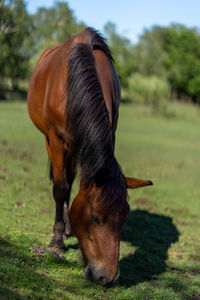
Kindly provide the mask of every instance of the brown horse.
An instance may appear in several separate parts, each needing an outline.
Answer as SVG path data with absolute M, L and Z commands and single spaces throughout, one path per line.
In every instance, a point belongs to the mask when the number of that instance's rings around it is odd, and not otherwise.
M 85 277 L 97 283 L 104 285 L 115 281 L 119 278 L 118 265 L 119 255 L 120 233 L 123 224 L 129 216 L 129 206 L 127 202 L 127 188 L 134 188 L 152 184 L 151 182 L 137 179 L 125 178 L 114 155 L 115 132 L 118 118 L 118 108 L 120 100 L 120 91 L 119 82 L 113 66 L 113 60 L 109 49 L 103 38 L 94 29 L 88 28 L 80 34 L 72 37 L 67 42 L 47 50 L 43 53 L 31 78 L 28 93 L 28 109 L 32 121 L 45 136 L 48 155 L 52 166 L 53 192 L 56 208 L 55 223 L 53 227 L 54 236 L 49 246 L 64 250 L 63 235 L 70 233 L 70 223 L 77 238 L 85 263 Z M 68 208 L 71 188 L 78 167 L 80 171 L 80 190 L 72 204 L 69 215 Z

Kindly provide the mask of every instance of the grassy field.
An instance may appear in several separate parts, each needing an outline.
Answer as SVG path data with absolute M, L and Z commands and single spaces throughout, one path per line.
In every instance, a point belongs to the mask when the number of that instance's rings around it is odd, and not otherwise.
M 44 138 L 34 127 L 28 117 L 25 103 L 6 103 L 0 102 L 0 268 L 0 299 L 136 299 L 194 299 L 200 299 L 200 142 L 200 109 L 189 105 L 171 104 L 165 116 L 156 115 L 147 108 L 130 104 L 121 105 L 116 144 L 116 155 L 126 175 L 153 180 L 154 186 L 128 192 L 131 209 L 131 216 L 125 225 L 121 236 L 120 259 L 121 278 L 117 284 L 109 288 L 98 286 L 85 280 L 83 274 L 83 264 L 76 238 L 71 236 L 65 243 L 68 250 L 63 255 L 57 256 L 53 255 L 49 252 L 39 253 L 30 250 L 30 246 L 41 246 L 47 249 L 52 233 L 52 226 L 54 218 L 54 203 L 51 193 L 51 185 L 48 179 L 48 166 Z M 79 182 L 75 182 L 72 197 L 76 194 Z

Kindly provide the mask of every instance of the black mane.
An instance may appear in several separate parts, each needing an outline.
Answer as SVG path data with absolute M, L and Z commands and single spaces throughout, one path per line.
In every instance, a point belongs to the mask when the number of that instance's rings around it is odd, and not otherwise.
M 79 165 L 81 173 L 81 182 L 87 187 L 93 182 L 102 186 L 102 199 L 105 204 L 106 211 L 111 214 L 117 210 L 122 212 L 124 208 L 124 201 L 127 197 L 127 188 L 125 179 L 120 167 L 114 156 L 113 132 L 115 131 L 118 117 L 118 101 L 120 97 L 118 79 L 112 64 L 113 60 L 109 49 L 104 39 L 97 32 L 90 28 L 87 28 L 87 43 L 83 43 L 77 44 L 72 48 L 68 64 L 67 96 L 66 118 L 67 122 L 67 130 L 70 138 L 69 145 L 69 157 L 75 173 Z M 98 49 L 104 52 L 109 59 L 113 70 L 113 80 L 115 81 L 116 89 L 113 101 L 113 124 L 110 123 L 108 112 L 105 103 L 102 90 L 95 67 L 95 61 L 92 50 Z
M 112 163 L 114 158 L 112 140 L 112 130 L 100 83 L 97 74 L 95 66 L 95 62 L 92 51 L 94 49 L 101 49 L 109 58 L 112 62 L 112 58 L 110 51 L 103 38 L 93 30 L 89 28 L 88 30 L 88 44 L 82 43 L 76 44 L 72 49 L 68 65 L 67 98 L 67 106 L 66 110 L 67 116 L 67 128 L 70 138 L 70 156 L 75 170 L 79 164 L 81 171 L 81 177 L 87 187 L 94 179 L 95 175 L 101 170 L 104 169 L 108 170 L 112 168 Z
M 113 62 L 114 61 L 109 48 L 106 42 L 106 39 L 97 31 L 90 27 L 89 27 L 85 30 L 89 33 L 88 37 L 88 41 L 87 42 L 91 49 L 93 50 L 98 49 L 104 52 L 110 60 L 111 61 Z
M 72 49 L 68 65 L 68 71 L 69 75 L 67 85 L 67 128 L 70 138 L 71 136 L 69 154 L 75 171 L 79 165 L 80 167 L 82 183 L 87 187 L 90 183 L 95 182 L 97 186 L 102 186 L 102 200 L 104 201 L 106 210 L 109 214 L 114 213 L 117 208 L 120 213 L 124 207 L 124 201 L 127 197 L 127 191 L 125 179 L 119 165 L 114 157 L 113 132 L 113 128 L 116 128 L 116 124 L 111 125 L 101 87 L 96 70 L 94 57 L 92 53 L 93 49 L 99 49 L 105 53 L 112 64 L 112 57 L 110 51 L 103 38 L 95 31 L 89 28 L 88 30 L 88 44 L 83 43 L 75 45 Z M 115 110 L 114 117 L 116 123 L 118 114 L 117 109 L 113 108 Z

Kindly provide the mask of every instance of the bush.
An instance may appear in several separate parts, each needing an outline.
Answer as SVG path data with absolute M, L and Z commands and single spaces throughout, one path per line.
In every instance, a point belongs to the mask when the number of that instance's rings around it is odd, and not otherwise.
M 127 98 L 128 98 L 135 102 L 145 104 L 150 104 L 156 107 L 160 106 L 160 105 L 170 98 L 170 89 L 169 85 L 166 80 L 158 78 L 159 77 L 154 76 L 146 77 L 136 73 L 137 74 L 132 74 L 128 80 Z

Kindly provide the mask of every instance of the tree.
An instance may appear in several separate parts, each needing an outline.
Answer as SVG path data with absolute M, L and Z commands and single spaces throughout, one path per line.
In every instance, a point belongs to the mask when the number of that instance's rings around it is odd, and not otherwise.
M 172 96 L 173 94 L 178 98 L 185 96 L 192 98 L 193 101 L 197 101 L 200 94 L 199 84 L 200 80 L 199 73 L 200 75 L 200 35 L 198 29 L 191 29 L 179 24 L 173 24 L 168 27 L 153 26 L 150 30 L 145 30 L 141 36 L 138 43 L 134 48 L 132 57 L 135 62 L 135 71 L 140 73 L 145 76 L 150 76 L 154 75 L 162 78 L 168 80 L 171 87 Z
M 33 15 L 33 19 L 35 30 L 34 36 L 36 44 L 40 47 L 44 42 L 45 40 L 54 42 L 54 44 L 61 43 L 65 42 L 68 39 L 73 35 L 78 33 L 84 29 L 86 24 L 77 22 L 72 10 L 69 8 L 67 3 L 63 1 L 56 1 L 53 7 L 49 8 L 40 7 L 37 11 L 35 15 Z
M 128 78 L 133 71 L 134 68 L 132 56 L 132 49 L 133 47 L 130 41 L 126 38 L 117 33 L 116 26 L 116 25 L 110 22 L 108 22 L 104 27 L 104 32 L 107 39 L 113 55 L 116 64 L 116 68 L 121 84 L 122 88 L 127 88 L 128 84 Z
M 0 78 L 10 78 L 13 87 L 15 90 L 18 86 L 19 79 L 23 79 L 27 77 L 27 73 L 29 68 L 29 60 L 32 53 L 31 47 L 32 43 L 31 33 L 32 29 L 31 19 L 28 14 L 23 0 L 6 0 L 8 1 L 1 0 L 0 5 L 0 43 L 1 47 L 0 66 Z
M 168 52 L 168 61 L 167 65 L 168 73 L 168 78 L 173 90 L 177 93 L 178 98 L 181 98 L 184 94 L 190 96 L 196 101 L 200 91 L 199 88 L 200 61 L 200 37 L 199 32 L 195 29 L 189 29 L 182 25 L 176 25 L 178 24 L 170 26 L 168 33 L 168 43 L 166 44 L 166 48 Z
M 138 44 L 134 46 L 132 58 L 135 63 L 135 70 L 145 76 L 158 76 L 166 79 L 167 73 L 166 65 L 168 58 L 168 53 L 166 49 L 165 50 L 165 45 L 167 37 L 167 32 L 165 28 L 158 26 L 154 26 L 149 30 L 145 29 L 142 35 L 140 36 Z
M 32 16 L 34 27 L 33 34 L 32 34 L 34 42 L 35 47 L 35 51 L 33 56 L 31 59 L 31 69 L 33 70 L 42 52 L 48 48 L 64 42 L 68 39 L 73 35 L 79 33 L 86 28 L 85 24 L 81 22 L 77 22 L 73 12 L 69 7 L 67 3 L 63 1 L 56 1 L 52 7 L 48 8 L 42 7 L 38 8 L 37 12 Z

